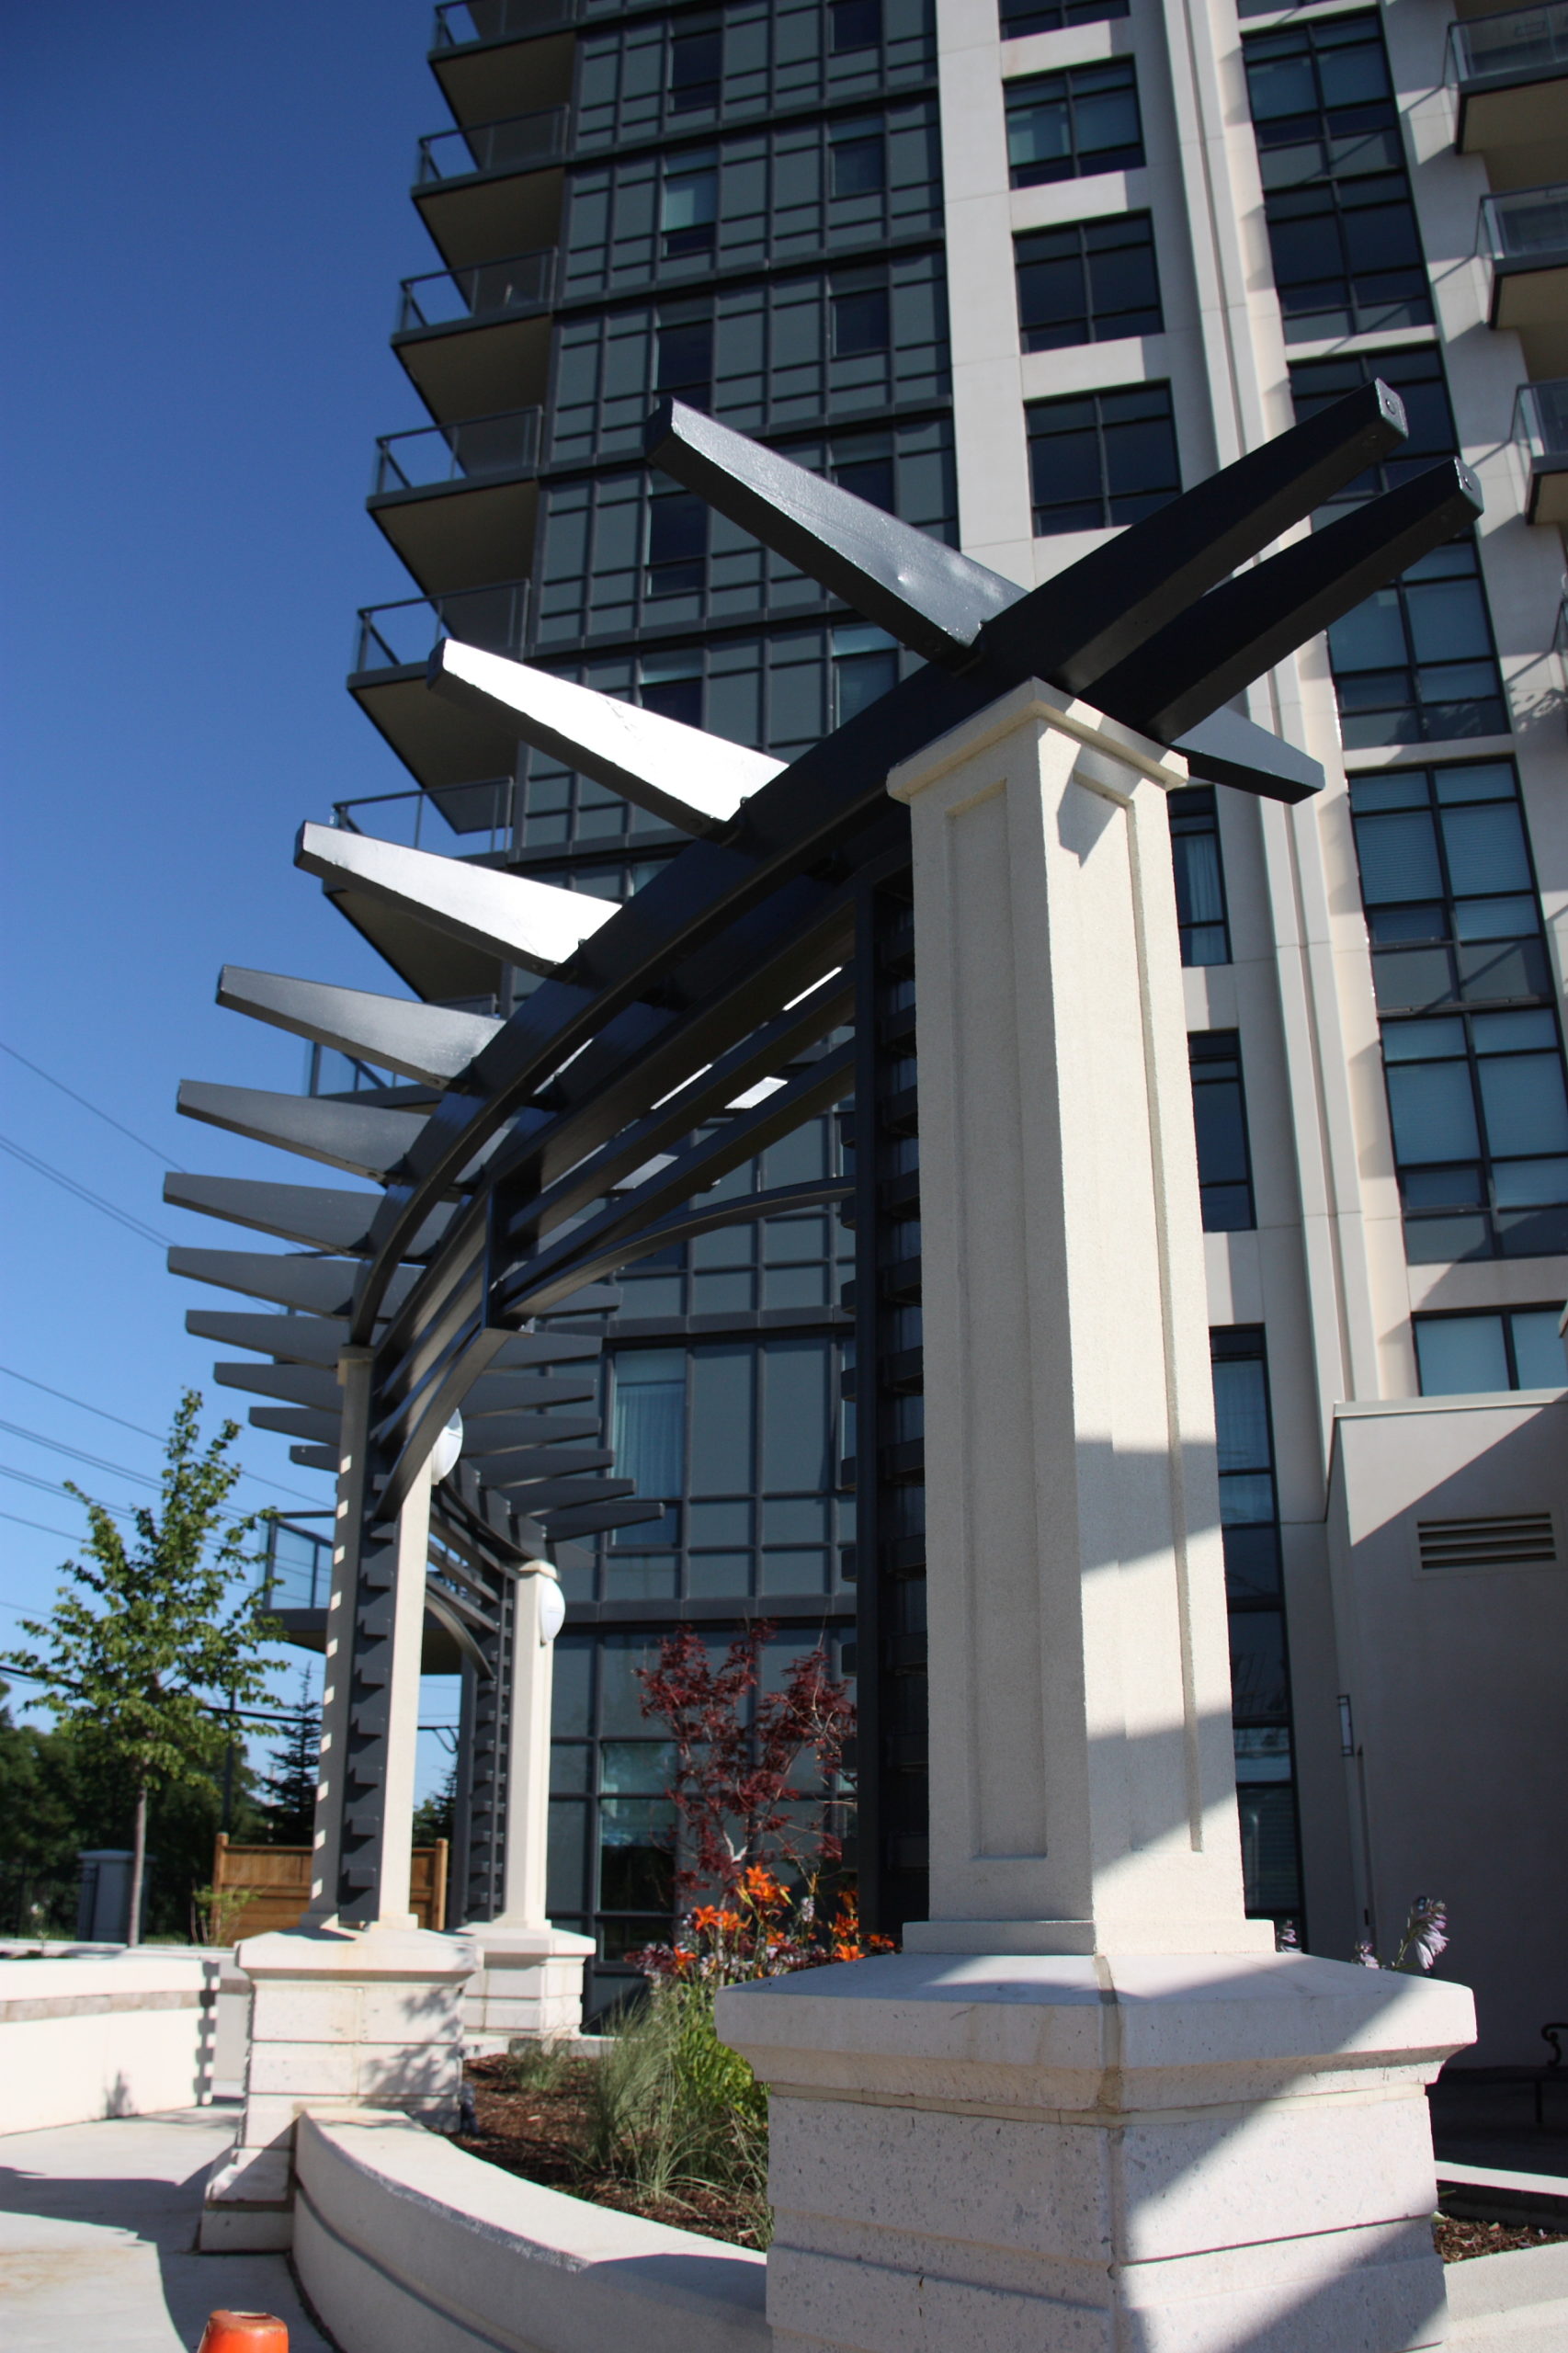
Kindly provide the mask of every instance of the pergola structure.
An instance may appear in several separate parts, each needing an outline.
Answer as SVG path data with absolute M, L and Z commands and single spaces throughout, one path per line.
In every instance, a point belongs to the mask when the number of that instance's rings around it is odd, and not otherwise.
M 467 1461 L 433 1505 L 438 1560 L 428 1605 L 496 1678 L 508 1562 L 649 1514 L 608 1468 L 591 1412 L 597 1335 L 576 1321 L 613 1304 L 600 1279 L 633 1259 L 729 1222 L 850 1197 L 852 1179 L 713 1200 L 711 1188 L 803 1120 L 875 1081 L 875 962 L 864 928 L 868 890 L 908 861 L 908 815 L 885 792 L 889 771 L 1031 677 L 1179 752 L 1192 775 L 1290 802 L 1318 789 L 1321 770 L 1230 707 L 1251 680 L 1476 517 L 1481 499 L 1465 467 L 1450 460 L 1254 562 L 1404 435 L 1398 398 L 1381 383 L 1366 387 L 1209 479 L 1031 593 L 679 403 L 664 404 L 647 432 L 650 459 L 918 654 L 926 665 L 790 766 L 450 639 L 432 653 L 428 684 L 690 834 L 690 844 L 625 905 L 312 824 L 301 828 L 295 861 L 335 895 L 368 900 L 544 978 L 506 1021 L 263 973 L 225 971 L 223 1004 L 397 1074 L 407 1085 L 343 1102 L 187 1084 L 181 1111 L 372 1180 L 363 1193 L 207 1177 L 171 1177 L 168 1199 L 295 1242 L 298 1255 L 175 1250 L 174 1270 L 270 1300 L 289 1316 L 193 1313 L 192 1331 L 272 1358 L 266 1370 L 222 1368 L 220 1377 L 288 1402 L 256 1417 L 299 1438 L 301 1461 L 362 1466 L 347 1540 L 351 1657 L 334 1779 L 335 1879 L 324 1908 L 347 1924 L 376 1916 L 391 1728 L 386 1697 L 398 1522 L 443 1428 L 461 1411 Z M 859 1302 L 879 1291 L 878 1199 L 862 1176 L 857 1205 Z M 340 1386 L 349 1358 L 366 1377 Z
M 1403 2345 L 1432 2294 L 1430 2136 L 1415 2089 L 1467 2035 L 1468 1995 L 1446 1986 L 1387 1997 L 1360 1971 L 1273 1951 L 1243 1906 L 1196 1174 L 1164 793 L 1192 775 L 1290 802 L 1319 789 L 1321 770 L 1230 707 L 1249 683 L 1477 516 L 1474 481 L 1452 460 L 1262 556 L 1403 437 L 1398 399 L 1377 382 L 1241 460 L 1029 594 L 710 419 L 669 403 L 651 421 L 650 458 L 915 653 L 926 665 L 789 767 L 469 645 L 437 644 L 428 683 L 693 836 L 621 907 L 506 874 L 307 824 L 296 861 L 327 886 L 542 975 L 506 1023 L 264 975 L 226 976 L 224 1001 L 413 1081 L 348 1104 L 187 1087 L 181 1108 L 374 1179 L 362 1195 L 185 1179 L 173 1198 L 303 1244 L 301 1255 L 176 1252 L 176 1269 L 274 1300 L 290 1315 L 196 1317 L 194 1328 L 260 1352 L 339 1475 L 312 1915 L 305 1929 L 242 1949 L 256 1988 L 244 2127 L 209 2192 L 202 2245 L 288 2243 L 294 2119 L 322 2097 L 454 2119 L 465 1985 L 533 1970 L 536 2032 L 587 1947 L 544 1920 L 541 1826 L 548 1761 L 545 1574 L 519 1557 L 645 1513 L 562 1427 L 598 1337 L 574 1325 L 616 1267 L 728 1222 L 854 1197 L 862 1744 L 880 1733 L 881 1497 L 902 1449 L 881 1444 L 883 1398 L 924 1379 L 930 1392 L 931 1885 L 901 1953 L 725 1991 L 718 2025 L 771 2085 L 776 2222 L 768 2304 L 775 2329 L 813 2344 L 913 2342 L 915 2335 L 1077 2345 L 1090 2281 L 1105 2342 L 1167 2307 L 1192 2345 L 1233 2344 L 1312 2236 L 1303 2290 L 1332 2313 L 1322 2340 Z M 501 1916 L 459 1939 L 409 1934 L 407 1857 L 418 1660 L 434 1524 L 444 1586 L 483 1613 L 488 1573 L 519 1564 Z M 854 1091 L 855 1176 L 716 1199 L 718 1180 Z M 901 1101 L 914 1008 L 879 995 L 916 949 L 928 962 L 919 1030 L 925 1104 Z M 433 1454 L 456 1413 L 481 1439 L 483 1481 L 433 1477 Z M 922 1296 L 924 1370 L 884 1344 L 883 1302 Z M 878 929 L 878 886 L 913 873 L 908 938 Z M 1330 2135 L 1329 2206 L 1278 2202 L 1274 2185 L 1310 2177 Z M 918 1206 L 928 1267 L 883 1241 Z M 878 1124 L 926 1133 L 885 1172 Z

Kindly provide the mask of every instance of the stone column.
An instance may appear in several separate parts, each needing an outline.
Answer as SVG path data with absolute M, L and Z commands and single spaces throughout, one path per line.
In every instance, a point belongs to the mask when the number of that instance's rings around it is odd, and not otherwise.
M 483 1964 L 465 2004 L 465 2036 L 470 2050 L 504 2050 L 514 2036 L 551 2039 L 581 2030 L 584 1966 L 595 1949 L 592 1938 L 554 1928 L 547 1917 L 546 1904 L 553 1643 L 563 1616 L 559 1583 L 551 1564 L 539 1560 L 523 1565 L 514 1585 L 504 1848 L 504 1909 L 491 1921 L 467 1924 L 461 1933 L 475 1942 Z
M 1443 2341 L 1445 2295 L 1427 2226 L 1436 2198 L 1423 2085 L 1474 2029 L 1464 1990 L 1273 1951 L 1271 1927 L 1244 1918 L 1232 1760 L 1227 1637 L 1197 1170 L 1165 790 L 1185 779 L 1176 757 L 1036 683 L 1018 689 L 892 774 L 889 790 L 911 807 L 917 960 L 931 1733 L 931 1913 L 895 1955 L 725 1991 L 719 2025 L 772 2088 L 770 2319 L 779 2346 L 927 2353 L 959 2345 L 1084 2353 L 1388 2353 Z
M 234 1957 L 253 1987 L 244 2115 L 234 2145 L 208 2177 L 199 2243 L 209 2251 L 288 2247 L 292 2238 L 294 2127 L 300 2114 L 313 2108 L 399 2109 L 445 2131 L 457 2122 L 462 2063 L 461 2001 L 479 1958 L 464 1938 L 419 1931 L 409 1905 L 413 1806 L 430 1494 L 428 1463 L 414 1485 L 394 1529 L 395 1578 L 391 1605 L 390 1767 L 383 1784 L 380 1874 L 363 1922 L 345 1926 L 338 1911 L 339 1845 L 352 1665 L 350 1652 L 364 1509 L 370 1370 L 369 1351 L 347 1350 L 340 1368 L 345 1401 L 327 1644 L 311 1906 L 297 1928 L 244 1939 Z

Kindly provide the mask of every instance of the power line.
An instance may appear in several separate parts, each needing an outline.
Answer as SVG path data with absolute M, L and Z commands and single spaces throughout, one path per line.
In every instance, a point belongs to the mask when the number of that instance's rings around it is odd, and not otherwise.
M 0 1430 L 17 1436 L 94 1468 L 103 1469 L 157 1491 L 160 1482 L 126 1467 L 75 1449 L 23 1427 L 0 1418 Z
M 74 1542 L 78 1540 L 75 1536 L 16 1515 L 0 1511 L 0 1518 L 49 1534 L 67 1542 Z
M 0 1049 L 30 1071 L 156 1158 L 176 1173 L 184 1173 L 180 1166 L 161 1151 L 85 1097 L 1 1040 Z
M 125 1419 L 43 1383 L 33 1377 L 22 1374 L 12 1368 L 0 1364 L 0 1372 L 64 1402 L 70 1403 L 133 1432 L 161 1442 L 164 1435 L 140 1425 L 133 1424 Z
M 56 1388 L 0 1363 L 0 1373 L 127 1429 L 163 1444 L 166 1435 L 131 1422 Z M 304 1501 L 313 1501 L 310 1494 L 246 1469 L 242 1475 L 253 1483 L 265 1484 Z
M 62 1491 L 61 1483 L 41 1479 L 37 1476 L 4 1464 L 0 1464 L 0 1476 L 7 1477 L 52 1495 L 59 1495 Z M 111 1506 L 97 1498 L 88 1497 L 88 1502 L 95 1503 L 116 1518 L 134 1518 L 134 1506 Z M 80 1539 L 73 1538 L 66 1540 L 76 1541 Z
M 161 1482 L 47 1438 L 7 1421 L 0 1421 L 0 1428 L 95 1468 L 100 1468 L 160 1492 Z M 236 1512 L 222 1505 L 214 1505 L 213 1508 L 219 1515 L 238 1522 L 250 1518 L 253 1515 Z M 33 1479 L 30 1483 L 46 1488 L 48 1492 L 60 1493 L 59 1485 Z M 131 1507 L 121 1507 L 119 1516 L 126 1516 Z M 12 1472 L 9 1475 L 25 1478 L 28 1474 Z M 112 1511 L 118 1507 L 103 1506 Z
M 8 1138 L 0 1135 L 0 1148 L 87 1206 L 91 1206 L 138 1236 L 164 1249 L 173 1246 L 166 1237 L 131 1212 L 127 1212 Z

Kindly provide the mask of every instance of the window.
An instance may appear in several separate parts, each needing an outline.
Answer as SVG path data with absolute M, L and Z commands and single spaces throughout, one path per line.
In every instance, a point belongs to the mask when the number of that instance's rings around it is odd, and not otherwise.
M 1491 761 L 1354 777 L 1350 796 L 1379 1009 L 1385 1016 L 1466 1004 L 1551 1002 L 1552 990 L 1528 846 L 1512 762 Z
M 1278 1521 L 1268 1393 L 1262 1330 L 1256 1327 L 1226 1327 L 1210 1333 L 1217 1429 L 1221 1518 L 1224 1542 L 1227 1586 L 1232 1602 L 1277 1599 L 1279 1590 Z
M 574 20 L 574 144 L 579 158 L 617 151 L 725 115 L 757 121 L 852 96 L 871 96 L 935 75 L 934 12 L 930 0 L 897 0 L 884 27 L 878 5 L 834 5 L 834 0 L 786 0 L 722 11 L 696 0 L 688 11 L 605 5 L 605 0 L 580 6 L 560 0 L 553 12 L 562 25 Z M 527 7 L 540 15 L 535 0 L 517 0 L 515 16 Z
M 1259 1326 L 1212 1329 L 1210 1336 L 1232 1664 L 1233 1734 L 1246 1909 L 1252 1914 L 1288 1916 L 1300 1912 L 1301 1886 L 1292 1755 L 1289 1655 L 1280 1587 L 1278 1525 L 1264 1332 Z
M 1508 719 L 1472 538 L 1436 550 L 1387 590 L 1378 592 L 1329 631 L 1329 647 L 1346 749 L 1390 743 L 1450 740 L 1507 731 Z M 1320 524 L 1457 450 L 1457 438 L 1438 352 L 1426 350 L 1363 353 L 1339 359 L 1300 363 L 1290 371 L 1297 419 L 1310 416 L 1356 387 L 1382 375 L 1405 403 L 1411 435 L 1401 449 L 1355 479 L 1316 517 Z
M 891 339 L 891 310 L 888 291 L 884 285 L 835 293 L 831 310 L 833 357 L 839 358 L 885 351 L 889 347 Z
M 831 465 L 831 478 L 835 483 L 859 498 L 888 512 L 896 512 L 893 454 L 889 453 L 851 458 Z
M 1188 1039 L 1203 1230 L 1218 1232 L 1253 1229 L 1256 1221 L 1238 1037 L 1234 1031 L 1190 1032 Z
M 677 654 L 665 656 L 646 655 L 641 663 L 637 699 L 641 706 L 693 727 L 703 724 L 703 682 L 700 658 Z
M 1506 733 L 1509 726 L 1474 543 L 1468 538 L 1437 549 L 1329 628 L 1328 645 L 1346 749 Z
M 1163 324 L 1150 215 L 1145 213 L 1028 233 L 1015 239 L 1017 296 L 1022 348 L 1031 352 L 1161 331 Z
M 1368 14 L 1247 37 L 1244 51 L 1252 111 L 1261 164 L 1275 279 L 1289 343 L 1430 323 L 1430 296 L 1399 137 L 1398 121 L 1378 18 Z
M 881 0 L 829 0 L 830 51 L 834 55 L 876 47 L 881 40 Z
M 1405 1019 L 1382 1024 L 1382 1048 L 1409 1260 L 1415 1263 L 1568 1252 L 1568 1096 L 1556 1015 L 1544 1007 Z
M 1561 1306 L 1420 1315 L 1414 1322 L 1421 1394 L 1436 1395 L 1568 1386 L 1568 1359 L 1559 1330 Z
M 648 501 L 647 595 L 660 597 L 700 591 L 704 584 L 710 509 L 704 499 L 687 491 L 660 494 Z
M 886 145 L 881 131 L 871 134 L 853 133 L 830 141 L 830 195 L 839 198 L 880 191 L 886 186 Z
M 1116 63 L 1024 79 L 1005 85 L 1010 181 L 1017 188 L 1142 165 L 1144 160 L 1134 69 L 1131 63 Z
M 669 104 L 672 114 L 716 108 L 719 102 L 722 65 L 722 28 L 719 23 L 673 33 L 669 44 Z
M 712 165 L 669 170 L 664 179 L 660 224 L 665 258 L 710 251 L 714 248 L 718 202 L 718 171 Z
M 832 632 L 835 724 L 841 725 L 889 692 L 898 680 L 897 645 L 885 632 L 869 625 L 847 625 L 835 628 Z
M 1167 794 L 1182 962 L 1186 967 L 1229 963 L 1231 956 L 1214 788 L 1185 787 Z
M 555 326 L 549 446 L 551 468 L 582 470 L 618 459 L 640 466 L 645 419 L 659 392 L 675 392 L 744 432 L 769 438 L 812 428 L 824 415 L 883 421 L 893 404 L 929 413 L 950 393 L 944 259 L 939 250 L 898 251 L 871 263 L 794 270 L 726 281 L 722 298 L 692 294 L 562 311 Z M 875 290 L 881 301 L 846 305 L 835 330 L 832 311 L 845 297 Z M 705 266 L 699 258 L 651 266 L 695 273 Z M 926 517 L 903 507 L 904 515 L 928 528 Z M 602 239 L 592 265 L 603 276 Z
M 1392 386 L 1404 404 L 1409 437 L 1394 450 L 1338 491 L 1324 514 L 1325 519 L 1346 506 L 1382 493 L 1459 449 L 1440 355 L 1436 347 L 1359 352 L 1335 358 L 1298 361 L 1289 368 L 1295 420 L 1304 421 L 1359 387 L 1381 378 Z
M 1004 40 L 1054 30 L 1081 23 L 1126 17 L 1130 11 L 1130 0 L 999 0 L 999 23 Z
M 1430 324 L 1432 312 L 1415 216 L 1403 176 L 1386 175 L 1363 180 L 1272 192 L 1265 200 L 1276 286 L 1284 317 L 1286 342 L 1293 343 Z
M 825 1594 L 853 1573 L 854 1499 L 837 1495 L 837 1343 L 824 1336 L 790 1336 L 612 1348 L 614 1476 L 634 1478 L 641 1495 L 667 1503 L 663 1518 L 617 1530 L 600 1543 L 599 1592 L 605 1599 L 674 1599 L 681 1595 Z M 812 1221 L 790 1219 L 724 1230 L 751 1285 L 756 1256 L 790 1273 L 825 1245 L 822 1233 L 800 1231 Z M 593 1598 L 595 1572 L 572 1571 L 566 1589 Z
M 654 387 L 661 393 L 674 393 L 690 404 L 706 406 L 710 403 L 713 369 L 713 324 L 710 317 L 685 318 L 667 313 L 662 313 L 657 331 Z
M 1155 384 L 1031 404 L 1027 407 L 1035 535 L 1094 529 L 1140 521 L 1180 493 L 1180 482 L 1169 385 Z

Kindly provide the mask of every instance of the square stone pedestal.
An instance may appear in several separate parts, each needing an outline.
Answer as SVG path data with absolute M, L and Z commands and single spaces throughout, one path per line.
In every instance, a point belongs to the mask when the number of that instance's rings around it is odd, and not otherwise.
M 235 1956 L 254 1987 L 244 2120 L 235 2143 L 208 2178 L 199 2244 L 208 2251 L 289 2247 L 292 2238 L 294 2126 L 304 2109 L 399 2109 L 438 2131 L 456 2128 L 462 2065 L 462 1996 L 479 1957 L 461 1938 L 374 1927 L 366 1930 L 290 1930 L 246 1939 Z
M 593 1939 L 545 1925 L 533 1928 L 510 1928 L 498 1924 L 470 1924 L 460 1932 L 477 1948 L 481 1965 L 463 2001 L 464 2046 L 472 2053 L 504 2052 L 516 2037 L 549 2040 L 581 2034 L 584 1968 L 595 1949 Z
M 1446 2293 L 1429 2228 L 1437 2194 L 1424 2086 L 1474 2031 L 1471 1995 L 1459 1986 L 1295 1955 L 1074 1956 L 904 1953 L 729 1988 L 718 1996 L 718 2029 L 770 2086 L 773 2237 L 767 2308 L 778 2347 L 822 2353 L 1407 2353 L 1445 2341 Z

